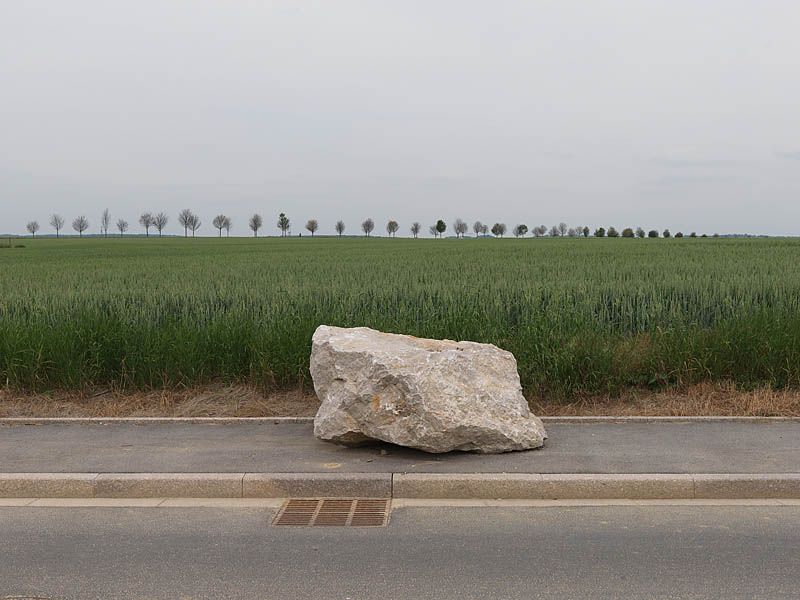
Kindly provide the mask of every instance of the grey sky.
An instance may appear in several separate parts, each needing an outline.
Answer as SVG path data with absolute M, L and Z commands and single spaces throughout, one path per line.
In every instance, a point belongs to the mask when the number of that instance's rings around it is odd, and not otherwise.
M 133 223 L 142 210 L 169 211 L 171 232 L 178 232 L 175 215 L 188 206 L 203 217 L 203 234 L 211 235 L 211 218 L 221 211 L 233 217 L 235 234 L 245 234 L 248 214 L 260 211 L 271 234 L 278 211 L 288 212 L 296 233 L 307 218 L 318 218 L 324 234 L 342 217 L 353 234 L 364 217 L 374 217 L 380 231 L 388 218 L 398 219 L 404 235 L 413 219 L 428 225 L 437 218 L 506 223 L 637 226 L 704 231 L 797 234 L 800 223 L 800 2 L 763 0 L 524 2 L 445 0 L 236 2 L 0 0 L 0 231 L 23 232 L 26 221 L 37 218 L 46 233 L 49 214 L 87 215 L 96 232 L 103 207 Z

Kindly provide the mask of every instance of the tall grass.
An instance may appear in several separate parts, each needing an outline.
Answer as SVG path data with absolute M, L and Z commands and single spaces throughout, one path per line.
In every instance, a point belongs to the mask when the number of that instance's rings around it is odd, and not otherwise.
M 268 387 L 307 384 L 311 334 L 319 324 L 358 325 L 428 337 L 492 342 L 515 353 L 525 391 L 544 394 L 615 393 L 632 386 L 660 387 L 710 380 L 732 380 L 744 386 L 800 386 L 800 242 L 786 239 L 750 240 L 700 239 L 641 240 L 617 239 L 436 240 L 430 239 L 263 239 L 37 240 L 0 254 L 0 378 L 11 387 L 34 390 L 102 385 L 143 388 L 200 383 L 214 380 L 245 381 Z

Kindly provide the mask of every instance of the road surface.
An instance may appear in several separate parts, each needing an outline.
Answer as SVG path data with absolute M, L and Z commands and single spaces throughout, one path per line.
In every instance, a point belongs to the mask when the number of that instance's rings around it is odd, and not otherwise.
M 453 508 L 444 506 L 396 508 L 388 528 L 364 529 L 328 528 L 279 528 L 270 526 L 273 508 L 74 508 L 0 507 L 0 598 L 117 599 L 371 599 L 646 598 L 796 598 L 800 587 L 800 506 L 649 506 Z

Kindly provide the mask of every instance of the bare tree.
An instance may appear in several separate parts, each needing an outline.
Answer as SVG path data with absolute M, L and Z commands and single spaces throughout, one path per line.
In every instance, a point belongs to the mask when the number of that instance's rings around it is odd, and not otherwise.
M 38 221 L 33 220 L 27 223 L 26 227 L 27 231 L 31 234 L 34 239 L 36 234 L 39 231 L 40 227 Z
M 568 228 L 568 226 L 563 222 L 562 222 L 558 224 L 558 229 L 561 236 L 565 236 L 567 232 Z
M 507 229 L 506 225 L 503 223 L 495 223 L 491 229 L 492 234 L 498 237 L 503 237 Z
M 126 220 L 122 219 L 118 219 L 118 220 L 116 224 L 118 229 L 120 233 L 120 237 L 122 237 L 124 233 L 124 232 L 128 230 L 128 223 Z
M 111 221 L 111 217 L 110 212 L 107 207 L 103 212 L 101 218 L 101 230 L 105 238 L 108 236 L 108 231 Z
M 489 231 L 489 226 L 486 224 L 482 224 L 481 229 L 481 233 L 483 237 L 486 237 Z
M 225 225 L 226 215 L 220 214 L 213 218 L 212 223 L 213 226 L 218 229 L 219 235 L 218 237 L 221 237 L 221 232 Z
M 340 238 L 341 237 L 345 230 L 345 226 L 344 221 L 340 220 L 336 222 L 335 229 L 335 230 Z
M 418 222 L 413 222 L 410 228 L 410 230 L 415 240 L 416 239 L 417 239 L 421 229 L 421 224 Z
M 183 209 L 179 214 L 178 219 L 179 224 L 184 227 L 185 237 L 188 237 L 188 231 L 190 228 L 194 216 L 191 210 L 187 209 Z
M 59 237 L 59 232 L 63 227 L 65 222 L 63 218 L 57 214 L 52 214 L 49 224 L 56 230 L 57 238 Z
M 318 221 L 315 219 L 311 219 L 306 222 L 305 228 L 310 232 L 312 237 L 313 237 L 315 233 L 318 229 L 319 228 Z
M 153 217 L 153 224 L 156 228 L 159 234 L 159 237 L 162 237 L 162 233 L 168 222 L 168 217 L 166 213 L 161 212 Z
M 79 237 L 82 237 L 82 233 L 87 230 L 89 226 L 89 222 L 85 216 L 80 216 L 73 219 L 72 226 L 75 231 L 79 233 Z
M 140 216 L 139 221 L 140 225 L 146 229 L 146 237 L 149 237 L 149 228 L 155 225 L 154 220 L 153 214 L 149 212 L 145 212 Z
M 636 228 L 635 233 L 636 237 L 642 239 L 640 238 L 645 238 L 646 234 L 646 233 L 643 228 L 639 226 L 639 227 Z
M 473 225 L 473 231 L 477 237 L 480 235 L 483 229 L 483 224 L 479 221 L 475 221 Z
M 232 220 L 228 217 L 226 215 L 225 219 L 224 224 L 223 226 L 226 231 L 226 237 L 229 237 L 230 231 L 232 227 Z
M 527 234 L 528 230 L 527 225 L 523 224 L 519 224 L 514 227 L 513 232 L 514 236 L 518 238 L 523 237 Z
M 280 213 L 278 218 L 277 227 L 280 229 L 282 237 L 286 237 L 290 228 L 291 224 L 289 219 L 284 213 Z
M 249 222 L 249 227 L 253 232 L 255 237 L 257 237 L 258 230 L 262 227 L 263 223 L 263 219 L 259 214 L 255 213 L 250 217 Z
M 369 237 L 371 233 L 374 229 L 374 222 L 372 218 L 368 218 L 362 222 L 361 227 L 366 236 Z
M 438 231 L 436 225 L 436 224 L 429 226 L 429 233 L 434 236 L 434 238 L 438 237 Z
M 399 228 L 399 226 L 398 222 L 394 220 L 389 220 L 386 226 L 386 229 L 390 236 L 395 237 L 395 235 Z
M 558 237 L 561 235 L 559 229 L 557 225 L 553 225 L 550 229 L 549 234 L 552 237 Z
M 465 233 L 468 231 L 468 224 L 458 217 L 454 222 L 453 227 L 457 238 L 459 237 L 463 238 Z
M 196 232 L 200 227 L 202 223 L 197 215 L 192 214 L 191 220 L 189 224 L 189 228 L 192 232 L 194 238 Z
M 567 236 L 570 237 L 577 237 L 578 235 L 578 233 L 576 229 L 574 228 L 569 228 L 567 232 Z

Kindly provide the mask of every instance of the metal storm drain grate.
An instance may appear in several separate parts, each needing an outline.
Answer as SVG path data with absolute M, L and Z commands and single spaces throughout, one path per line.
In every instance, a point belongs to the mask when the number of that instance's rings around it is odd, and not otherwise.
M 364 527 L 379 527 L 387 525 L 389 509 L 389 499 L 343 499 L 290 499 L 285 502 L 273 521 L 273 525 L 282 526 L 341 526 Z

